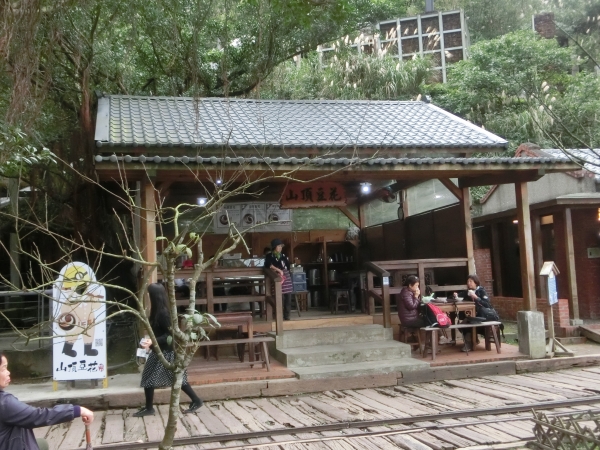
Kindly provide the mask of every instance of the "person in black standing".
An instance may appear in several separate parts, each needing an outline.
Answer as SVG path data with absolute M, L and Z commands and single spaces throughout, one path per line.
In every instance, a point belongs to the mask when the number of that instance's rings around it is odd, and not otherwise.
M 273 239 L 271 243 L 271 252 L 265 256 L 264 268 L 269 268 L 278 274 L 283 280 L 282 284 L 283 304 L 283 314 L 284 320 L 290 320 L 291 302 L 291 297 L 293 288 L 290 271 L 289 273 L 290 265 L 288 258 L 282 253 L 284 243 L 279 239 Z
M 158 344 L 166 360 L 172 363 L 176 357 L 172 347 L 171 318 L 166 290 L 162 284 L 154 283 L 148 287 L 151 309 L 149 320 Z M 137 417 L 154 415 L 153 398 L 155 388 L 171 387 L 175 380 L 174 373 L 167 369 L 161 362 L 155 352 L 150 352 L 141 377 L 141 385 L 144 389 L 146 405 L 132 416 Z M 187 372 L 184 372 L 183 381 L 181 390 L 189 396 L 192 402 L 185 413 L 192 413 L 202 406 L 203 402 L 197 395 L 187 381 Z M 141 344 L 144 349 L 153 348 L 152 341 L 145 338 Z

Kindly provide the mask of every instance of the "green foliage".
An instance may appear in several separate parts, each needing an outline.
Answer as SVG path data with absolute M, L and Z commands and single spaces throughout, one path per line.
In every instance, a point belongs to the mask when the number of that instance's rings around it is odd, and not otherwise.
M 423 85 L 429 76 L 430 61 L 422 58 L 401 62 L 397 58 L 372 56 L 358 52 L 348 47 L 347 42 L 337 46 L 334 54 L 328 58 L 328 64 L 322 64 L 318 54 L 313 52 L 305 58 L 297 65 L 291 61 L 277 68 L 272 75 L 262 86 L 260 93 L 262 98 L 293 99 L 332 99 L 404 100 L 414 98 L 420 93 Z
M 569 74 L 573 54 L 569 48 L 560 48 L 555 40 L 542 39 L 531 31 L 520 31 L 505 35 L 496 39 L 481 42 L 471 47 L 471 59 L 455 64 L 448 72 L 448 84 L 432 86 L 430 89 L 434 102 L 446 109 L 508 139 L 513 149 L 523 142 L 532 141 L 543 145 L 549 143 L 545 130 L 553 126 L 553 121 L 544 109 L 540 107 L 540 98 L 544 97 L 558 99 L 562 99 L 574 79 Z
M 8 126 L 4 123 L 0 123 L 0 175 L 10 177 L 15 176 L 34 165 L 41 164 L 50 164 L 55 162 L 54 155 L 48 148 L 44 147 L 39 148 L 32 144 L 26 134 L 18 128 Z

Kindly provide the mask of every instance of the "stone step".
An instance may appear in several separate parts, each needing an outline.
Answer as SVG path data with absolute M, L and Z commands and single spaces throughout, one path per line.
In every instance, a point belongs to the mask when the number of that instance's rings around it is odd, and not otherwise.
M 416 359 L 410 359 L 405 359 L 384 361 L 373 361 L 357 363 L 326 365 L 298 368 L 291 369 L 299 379 L 318 379 L 342 377 L 354 377 L 364 375 L 372 375 L 403 372 L 426 369 L 429 368 L 429 363 Z
M 562 344 L 566 346 L 571 345 L 582 344 L 586 343 L 587 339 L 585 336 L 580 336 L 576 337 L 557 337 L 556 339 Z
M 393 341 L 360 342 L 362 343 L 322 345 L 315 345 L 307 347 L 297 347 L 285 349 L 277 349 L 275 353 L 275 357 L 289 368 L 306 367 L 337 364 L 344 364 L 357 363 L 371 361 L 393 361 L 411 357 L 411 349 L 410 345 L 398 342 Z
M 272 332 L 272 336 L 276 338 L 276 348 L 280 350 L 284 349 L 322 345 L 345 344 L 368 342 L 390 341 L 393 340 L 393 331 L 391 327 L 387 329 L 380 325 L 363 325 L 359 326 L 348 326 L 311 329 L 293 330 L 285 331 L 282 336 L 277 336 Z

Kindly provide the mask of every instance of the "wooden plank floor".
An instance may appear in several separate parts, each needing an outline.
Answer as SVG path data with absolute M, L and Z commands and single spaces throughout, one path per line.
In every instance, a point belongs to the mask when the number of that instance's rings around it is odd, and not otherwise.
M 380 426 L 367 429 L 348 429 L 318 433 L 293 432 L 298 428 L 349 421 L 380 420 L 471 409 L 532 403 L 598 395 L 597 381 L 600 376 L 600 368 L 591 367 L 552 372 L 478 378 L 465 380 L 451 380 L 385 388 L 341 391 L 334 390 L 308 395 L 207 402 L 196 414 L 181 414 L 176 437 L 204 436 L 242 433 L 254 431 L 289 430 L 289 434 L 255 438 L 249 441 L 229 441 L 183 447 L 189 449 L 218 448 L 237 445 L 244 448 L 279 449 L 326 449 L 330 450 L 387 449 L 445 450 L 480 445 L 506 445 L 501 448 L 521 448 L 523 440 L 533 438 L 531 412 L 450 418 L 407 425 Z M 159 406 L 155 415 L 141 419 L 132 417 L 133 409 L 98 412 L 92 427 L 92 436 L 94 445 L 124 442 L 158 440 L 162 438 L 167 414 L 167 406 Z M 84 437 L 82 423 L 78 420 L 71 423 L 36 429 L 36 437 L 44 437 L 49 441 L 51 449 L 69 449 L 82 448 Z M 600 404 L 559 409 L 574 412 L 600 408 Z M 351 436 L 368 431 L 379 433 L 372 436 Z M 403 434 L 399 432 L 415 428 L 420 430 Z M 431 425 L 437 425 L 436 429 L 426 429 Z M 309 439 L 299 444 L 297 439 Z

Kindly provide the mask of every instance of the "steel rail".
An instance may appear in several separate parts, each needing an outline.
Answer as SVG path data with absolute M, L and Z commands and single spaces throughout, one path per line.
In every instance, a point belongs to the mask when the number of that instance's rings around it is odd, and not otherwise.
M 482 408 L 452 411 L 398 418 L 379 419 L 367 421 L 339 422 L 329 424 L 292 428 L 275 429 L 243 433 L 211 435 L 174 439 L 173 447 L 200 444 L 224 442 L 238 440 L 247 440 L 253 438 L 270 437 L 278 435 L 287 435 L 301 433 L 314 433 L 340 430 L 404 424 L 412 424 L 420 422 L 435 421 L 443 419 L 468 417 L 483 415 L 497 415 L 529 411 L 533 409 L 542 410 L 590 404 L 600 403 L 600 396 L 589 396 L 563 400 L 559 400 L 516 405 L 510 405 L 492 408 Z M 137 441 L 93 446 L 95 450 L 112 450 L 116 449 L 131 450 L 158 448 L 161 441 Z M 507 420 L 490 420 L 478 422 L 464 422 L 457 424 L 419 426 L 417 430 L 440 429 L 469 426 L 481 424 L 515 420 L 523 420 L 523 418 L 507 418 Z M 222 447 L 230 450 L 248 447 L 257 447 L 262 444 L 250 444 L 243 446 Z M 372 436 L 380 432 L 363 433 L 359 436 Z M 398 430 L 396 434 L 405 433 L 410 430 Z M 282 442 L 273 442 L 268 445 L 278 445 Z M 341 437 L 351 437 L 355 435 L 346 435 Z M 293 442 L 297 443 L 303 441 L 299 439 Z

